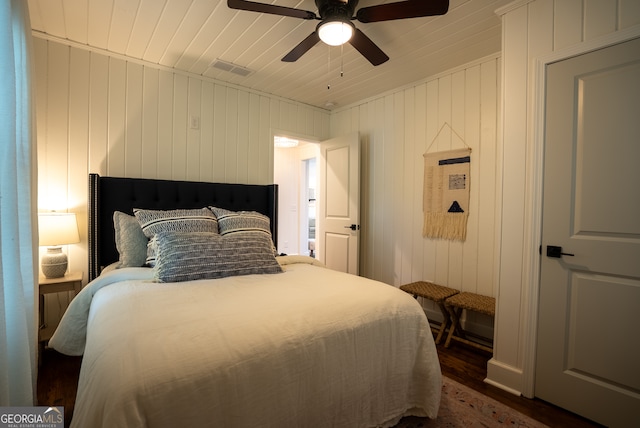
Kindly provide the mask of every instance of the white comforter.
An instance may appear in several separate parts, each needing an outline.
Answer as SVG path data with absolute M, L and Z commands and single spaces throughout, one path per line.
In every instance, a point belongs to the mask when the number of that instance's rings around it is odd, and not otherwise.
M 68 354 L 84 353 L 72 423 L 72 427 L 349 427 L 393 426 L 404 414 L 435 417 L 440 403 L 441 373 L 433 340 L 425 314 L 413 298 L 395 287 L 290 259 L 283 259 L 285 273 L 166 284 L 151 283 L 152 269 L 138 268 L 110 272 L 93 281 L 73 300 L 49 346 Z

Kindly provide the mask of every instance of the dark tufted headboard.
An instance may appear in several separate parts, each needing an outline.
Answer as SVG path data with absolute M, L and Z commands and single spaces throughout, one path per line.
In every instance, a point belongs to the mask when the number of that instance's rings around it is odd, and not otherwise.
M 101 177 L 97 174 L 89 174 L 89 281 L 98 276 L 102 268 L 118 260 L 119 256 L 115 244 L 115 235 L 113 221 L 113 212 L 118 211 L 133 215 L 133 208 L 156 209 L 161 210 L 202 208 L 210 205 L 235 211 L 246 210 L 256 211 L 268 216 L 271 221 L 271 230 L 274 242 L 277 246 L 277 208 L 278 188 L 276 184 L 268 185 L 255 185 L 199 182 L 133 178 Z

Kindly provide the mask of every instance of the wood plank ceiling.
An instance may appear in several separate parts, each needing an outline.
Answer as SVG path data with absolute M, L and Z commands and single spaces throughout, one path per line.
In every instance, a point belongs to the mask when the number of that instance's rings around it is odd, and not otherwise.
M 348 105 L 412 83 L 468 62 L 501 51 L 501 23 L 494 11 L 513 0 L 451 0 L 449 12 L 443 16 L 364 24 L 354 21 L 355 25 L 374 41 L 391 59 L 375 68 L 351 46 L 332 47 L 319 43 L 295 63 L 284 63 L 280 59 L 315 29 L 318 22 L 229 9 L 225 0 L 29 0 L 31 23 L 34 34 L 47 38 L 75 43 L 176 69 L 328 109 Z M 258 0 L 264 2 L 316 11 L 314 0 Z M 239 72 L 250 70 L 245 76 L 211 66 L 217 60 L 236 65 Z M 382 0 L 361 0 L 357 8 L 391 2 Z

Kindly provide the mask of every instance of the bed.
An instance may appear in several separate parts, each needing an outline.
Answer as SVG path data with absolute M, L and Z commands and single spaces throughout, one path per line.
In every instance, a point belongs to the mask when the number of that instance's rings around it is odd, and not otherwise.
M 66 354 L 83 356 L 71 427 L 391 427 L 406 415 L 437 417 L 442 381 L 437 354 L 427 318 L 419 304 L 409 295 L 387 284 L 327 269 L 313 258 L 302 256 L 276 256 L 274 242 L 277 236 L 277 185 L 266 186 L 102 177 L 91 173 L 89 182 L 90 282 L 71 302 L 48 346 Z M 134 217 L 143 233 L 161 222 L 146 220 L 143 215 L 205 209 L 212 211 L 218 225 L 212 226 L 209 214 L 198 220 L 162 214 L 174 228 L 190 222 L 219 230 L 156 230 L 145 243 L 154 242 L 155 268 L 123 265 L 123 227 L 115 220 L 126 215 L 130 226 Z

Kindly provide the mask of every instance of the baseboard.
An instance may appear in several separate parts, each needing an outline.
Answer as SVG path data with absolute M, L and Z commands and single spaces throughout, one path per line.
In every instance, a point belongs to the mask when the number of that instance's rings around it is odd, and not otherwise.
M 522 395 L 522 387 L 523 375 L 522 370 L 497 361 L 494 357 L 487 362 L 487 376 L 485 382 L 518 396 Z

